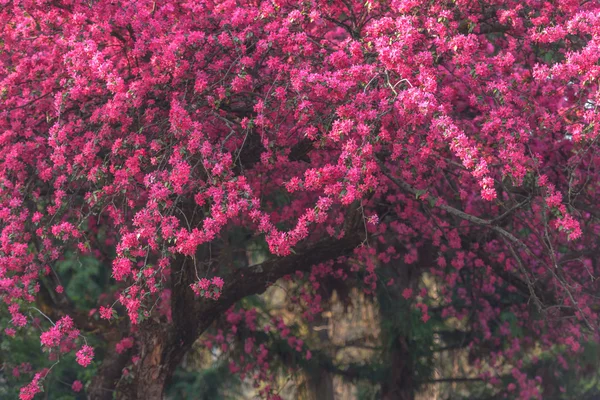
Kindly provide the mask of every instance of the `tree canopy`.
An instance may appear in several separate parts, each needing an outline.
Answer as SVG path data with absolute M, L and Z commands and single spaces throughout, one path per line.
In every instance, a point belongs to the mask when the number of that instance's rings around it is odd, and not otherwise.
M 583 368 L 575 359 L 599 340 L 598 236 L 600 229 L 600 151 L 599 147 L 600 3 L 587 0 L 386 0 L 237 0 L 110 0 L 0 0 L 0 284 L 2 344 L 9 347 L 20 338 L 34 337 L 45 354 L 27 348 L 28 355 L 6 369 L 28 378 L 20 390 L 20 400 L 33 399 L 54 372 L 68 363 L 94 369 L 72 385 L 91 399 L 159 399 L 194 343 L 216 323 L 223 331 L 204 337 L 203 345 L 229 351 L 234 338 L 245 332 L 229 371 L 259 381 L 263 397 L 278 398 L 277 388 L 269 384 L 275 357 L 284 345 L 300 364 L 322 359 L 279 318 L 262 318 L 250 300 L 282 278 L 299 283 L 291 301 L 304 307 L 297 320 L 313 320 L 326 308 L 327 293 L 356 289 L 380 303 L 382 323 L 388 323 L 392 375 L 382 379 L 381 398 L 411 398 L 420 380 L 416 361 L 408 364 L 411 333 L 399 333 L 408 319 L 412 328 L 453 324 L 466 332 L 472 373 L 497 394 L 520 399 L 541 398 L 556 375 Z M 322 367 L 353 380 L 379 374 L 323 359 Z M 529 367 L 542 364 L 545 353 L 561 360 L 547 377 L 537 374 Z

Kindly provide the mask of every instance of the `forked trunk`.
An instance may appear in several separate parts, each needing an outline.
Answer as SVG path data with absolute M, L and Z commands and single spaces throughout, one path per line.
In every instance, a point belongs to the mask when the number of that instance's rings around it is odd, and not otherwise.
M 172 344 L 169 338 L 173 336 L 163 330 L 160 325 L 151 323 L 141 325 L 138 339 L 138 346 L 140 359 L 136 364 L 132 364 L 131 359 L 132 353 L 117 355 L 116 353 L 107 355 L 97 375 L 93 380 L 88 390 L 90 400 L 133 400 L 142 399 L 147 400 L 162 399 L 166 385 L 189 346 L 182 342 L 180 347 Z
M 346 228 L 349 234 L 342 239 L 326 239 L 305 249 L 298 249 L 295 254 L 285 257 L 272 259 L 261 264 L 245 267 L 242 274 L 237 269 L 225 277 L 225 284 L 219 301 L 215 301 L 197 298 L 189 287 L 196 277 L 194 266 L 182 258 L 174 263 L 182 268 L 174 268 L 172 272 L 172 288 L 171 301 L 172 321 L 147 320 L 137 326 L 135 352 L 141 358 L 132 366 L 131 354 L 119 355 L 111 349 L 109 354 L 105 356 L 97 375 L 92 381 L 87 390 L 91 400 L 158 400 L 162 399 L 166 385 L 186 353 L 197 339 L 217 317 L 223 315 L 229 307 L 246 296 L 262 292 L 272 283 L 284 276 L 299 270 L 305 271 L 315 264 L 351 253 L 364 239 L 355 232 L 363 232 L 355 228 L 360 220 L 357 206 L 346 217 Z M 131 373 L 123 373 L 124 367 L 132 368 Z

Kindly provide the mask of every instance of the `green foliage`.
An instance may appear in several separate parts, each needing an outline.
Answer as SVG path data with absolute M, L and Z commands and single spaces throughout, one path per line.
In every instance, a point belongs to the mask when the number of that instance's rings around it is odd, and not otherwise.
M 5 337 L 0 343 L 0 363 L 3 367 L 0 371 L 0 400 L 17 400 L 20 388 L 28 384 L 39 369 L 44 367 L 48 368 L 52 367 L 52 373 L 43 381 L 45 398 L 55 400 L 82 400 L 86 398 L 83 389 L 80 393 L 76 393 L 70 388 L 75 379 L 84 382 L 89 381 L 96 371 L 94 363 L 84 370 L 76 363 L 74 354 L 62 355 L 59 363 L 54 363 L 48 360 L 47 354 L 41 351 L 39 339 L 39 331 L 32 327 L 22 329 L 15 338 Z M 20 367 L 23 363 L 30 363 L 34 369 L 28 373 L 19 368 L 21 374 L 17 377 L 13 376 L 13 368 Z M 0 316 L 0 325 L 5 327 L 11 316 L 3 312 Z
M 42 351 L 39 338 L 42 331 L 46 330 L 50 325 L 46 318 L 33 308 L 29 308 L 28 319 L 40 319 L 40 325 L 32 324 L 20 329 L 14 339 L 6 336 L 0 341 L 0 366 L 4 367 L 0 372 L 0 399 L 5 400 L 17 399 L 20 388 L 30 382 L 34 374 L 43 368 L 53 368 L 51 373 L 43 382 L 44 392 L 50 400 L 72 400 L 85 399 L 85 391 L 76 394 L 71 388 L 72 383 L 79 379 L 84 385 L 92 379 L 96 372 L 97 360 L 101 359 L 106 343 L 93 336 L 86 337 L 87 341 L 96 350 L 96 359 L 88 368 L 82 368 L 76 363 L 74 352 L 62 355 L 57 363 L 48 360 L 48 354 Z M 107 291 L 111 284 L 110 269 L 104 267 L 99 260 L 91 256 L 82 256 L 69 251 L 60 262 L 56 263 L 55 270 L 66 293 L 73 303 L 75 308 L 84 312 L 96 306 L 99 296 Z M 12 372 L 14 367 L 18 367 L 27 362 L 32 366 L 32 373 L 21 372 L 20 377 L 14 377 Z M 11 327 L 11 316 L 5 311 L 0 314 L 0 328 Z M 55 287 L 49 287 L 47 279 L 42 281 L 48 291 L 54 291 Z
M 374 400 L 378 399 L 378 387 L 369 383 L 362 381 L 358 382 L 356 392 L 357 400 Z
M 518 324 L 517 316 L 513 313 L 508 311 L 503 311 L 500 315 L 500 320 L 504 322 L 508 322 L 510 326 L 511 336 L 520 338 L 524 336 L 523 330 Z
M 79 309 L 89 309 L 96 306 L 99 296 L 105 292 L 110 280 L 110 269 L 103 266 L 99 260 L 90 256 L 82 256 L 71 254 L 67 254 L 64 260 L 57 263 L 56 269 L 60 277 L 67 295 L 75 304 Z
M 177 369 L 172 380 L 172 384 L 168 386 L 166 391 L 168 399 L 220 400 L 224 400 L 240 398 L 241 394 L 241 383 L 236 375 L 230 373 L 226 363 L 222 362 L 206 368 L 198 370 L 194 369 L 189 370 L 181 368 Z

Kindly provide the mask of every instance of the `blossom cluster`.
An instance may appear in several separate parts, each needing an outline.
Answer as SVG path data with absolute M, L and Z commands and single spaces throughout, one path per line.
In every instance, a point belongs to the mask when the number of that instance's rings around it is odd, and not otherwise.
M 372 296 L 382 284 L 414 303 L 424 323 L 435 316 L 431 303 L 435 297 L 440 318 L 472 321 L 476 345 L 502 347 L 480 370 L 503 363 L 516 365 L 526 340 L 508 341 L 510 329 L 523 329 L 546 350 L 558 342 L 575 354 L 584 338 L 578 327 L 598 328 L 596 275 L 600 272 L 590 255 L 598 251 L 600 151 L 600 69 L 598 62 L 600 23 L 598 2 L 517 0 L 431 2 L 423 0 L 358 1 L 121 1 L 100 0 L 91 2 L 8 1 L 1 4 L 0 108 L 0 301 L 12 317 L 3 334 L 16 337 L 28 323 L 25 308 L 50 286 L 53 298 L 67 298 L 56 265 L 70 254 L 92 256 L 110 270 L 112 307 L 98 304 L 102 324 L 126 313 L 134 330 L 157 314 L 172 324 L 172 299 L 181 289 L 215 301 L 226 299 L 230 281 L 245 282 L 244 271 L 228 255 L 229 234 L 241 228 L 266 245 L 271 257 L 293 256 L 299 247 L 309 249 L 326 237 L 342 241 L 352 235 L 345 220 L 359 209 L 363 244 L 352 256 L 335 254 L 317 265 L 308 277 L 311 287 L 298 295 L 308 307 L 305 317 L 317 314 L 325 304 L 318 292 L 322 277 L 343 280 L 358 272 L 365 293 Z M 41 342 L 51 355 L 74 349 L 77 329 L 66 316 L 41 333 Z M 379 282 L 380 271 L 404 269 L 433 277 L 437 289 L 424 293 L 398 276 Z M 549 312 L 547 326 L 533 319 L 528 300 L 507 305 L 517 322 L 502 321 L 499 303 L 517 292 Z M 541 396 L 536 379 L 513 373 L 512 382 L 522 398 Z M 248 353 L 259 358 L 263 381 L 268 349 L 249 341 Z M 87 344 L 77 352 L 77 361 L 86 367 L 94 356 Z M 198 281 L 176 285 L 184 275 L 191 259 Z M 24 388 L 25 399 L 35 394 L 43 375 Z
M 219 277 L 214 277 L 210 280 L 204 277 L 197 282 L 191 285 L 191 287 L 195 294 L 202 297 L 215 300 L 218 300 L 222 292 L 224 281 Z

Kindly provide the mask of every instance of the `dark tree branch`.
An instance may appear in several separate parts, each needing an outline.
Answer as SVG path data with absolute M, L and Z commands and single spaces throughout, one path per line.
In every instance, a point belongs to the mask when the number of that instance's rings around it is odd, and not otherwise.
M 434 198 L 436 201 L 434 206 L 464 220 L 466 220 L 480 226 L 485 226 L 506 238 L 511 242 L 519 246 L 528 250 L 525 244 L 511 233 L 507 231 L 499 226 L 493 224 L 493 221 L 480 218 L 464 212 L 446 204 L 440 203 Z M 399 179 L 392 176 L 387 168 L 380 163 L 380 166 L 384 175 L 400 188 L 416 196 L 422 194 L 418 190 L 407 183 Z
M 185 354 L 201 334 L 220 316 L 228 309 L 246 296 L 261 293 L 280 278 L 299 270 L 306 271 L 316 264 L 348 255 L 365 240 L 363 230 L 359 229 L 362 216 L 359 204 L 354 204 L 348 211 L 344 227 L 346 234 L 343 239 L 330 238 L 296 247 L 295 254 L 269 260 L 261 264 L 235 270 L 223 277 L 225 282 L 221 296 L 218 301 L 196 298 L 189 285 L 196 279 L 193 267 L 184 268 L 178 280 L 173 279 L 172 296 L 172 323 L 155 319 L 150 319 L 143 322 L 137 331 L 141 359 L 137 365 L 134 373 L 138 378 L 132 382 L 121 381 L 117 388 L 117 398 L 127 399 L 160 398 L 166 383 Z M 104 399 L 102 396 L 93 399 Z

